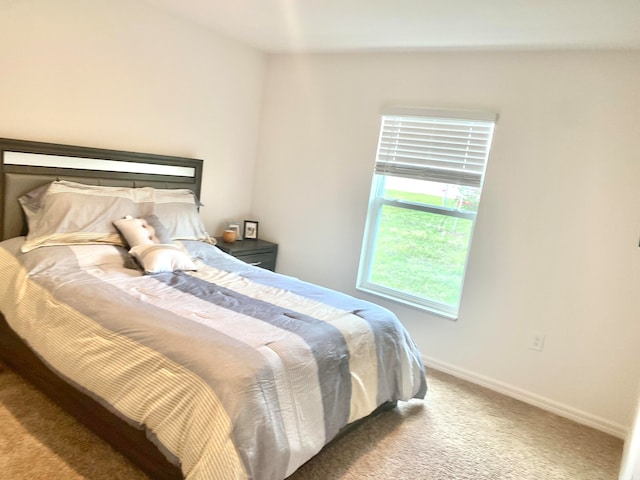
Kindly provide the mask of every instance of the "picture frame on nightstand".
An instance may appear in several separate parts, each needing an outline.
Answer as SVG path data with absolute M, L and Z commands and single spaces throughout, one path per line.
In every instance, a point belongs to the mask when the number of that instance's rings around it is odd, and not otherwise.
M 228 225 L 227 229 L 236 231 L 236 240 L 242 240 L 243 238 L 242 234 L 243 232 L 241 231 L 239 222 L 235 222 L 231 221 Z
M 258 239 L 258 222 L 251 220 L 244 220 L 244 228 L 243 235 L 244 239 Z

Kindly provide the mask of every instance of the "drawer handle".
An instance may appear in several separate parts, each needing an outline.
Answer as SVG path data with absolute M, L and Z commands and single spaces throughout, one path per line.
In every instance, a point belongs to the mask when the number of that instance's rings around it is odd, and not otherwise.
M 248 263 L 252 266 L 258 266 L 262 264 L 262 261 L 257 261 L 259 262 L 256 262 Z

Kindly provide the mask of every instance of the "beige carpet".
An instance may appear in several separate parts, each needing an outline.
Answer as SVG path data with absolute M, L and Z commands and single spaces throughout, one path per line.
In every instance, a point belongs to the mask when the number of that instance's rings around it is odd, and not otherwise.
M 430 388 L 426 402 L 412 401 L 363 424 L 335 442 L 291 476 L 291 480 L 353 480 L 357 479 L 484 480 L 495 479 L 534 480 L 616 480 L 624 442 L 618 439 L 442 373 L 430 370 L 429 375 Z M 141 479 L 147 478 L 122 457 L 62 412 L 10 370 L 0 371 L 0 477 L 8 479 L 120 479 Z

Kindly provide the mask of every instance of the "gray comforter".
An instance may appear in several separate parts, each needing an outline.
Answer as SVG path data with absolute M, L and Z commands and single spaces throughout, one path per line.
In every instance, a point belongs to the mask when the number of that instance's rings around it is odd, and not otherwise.
M 0 307 L 10 326 L 58 373 L 85 390 L 124 419 L 147 430 L 148 435 L 171 460 L 180 465 L 187 479 L 283 479 L 312 457 L 346 425 L 365 416 L 385 402 L 425 396 L 426 384 L 420 352 L 394 314 L 376 305 L 305 282 L 244 264 L 214 247 L 200 242 L 183 242 L 200 269 L 196 272 L 148 275 L 130 267 L 126 250 L 115 246 L 42 247 L 25 254 L 19 253 L 22 237 L 0 243 L 0 300 Z

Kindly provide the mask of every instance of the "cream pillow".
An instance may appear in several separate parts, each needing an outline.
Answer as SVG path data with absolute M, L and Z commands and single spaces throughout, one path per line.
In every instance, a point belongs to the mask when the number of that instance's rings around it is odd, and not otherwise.
M 149 215 L 139 218 L 134 218 L 130 216 L 114 221 L 113 224 L 124 238 L 129 246 L 133 247 L 141 245 L 160 244 L 172 244 L 172 239 L 164 226 L 155 215 Z
M 189 256 L 182 251 L 177 245 L 157 244 L 137 245 L 130 249 L 129 253 L 137 260 L 147 274 L 151 274 L 181 271 L 194 271 L 198 269 Z

